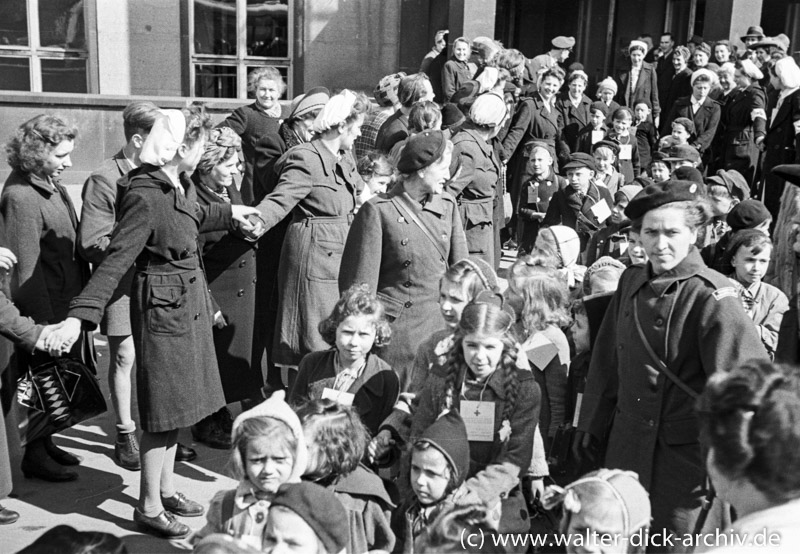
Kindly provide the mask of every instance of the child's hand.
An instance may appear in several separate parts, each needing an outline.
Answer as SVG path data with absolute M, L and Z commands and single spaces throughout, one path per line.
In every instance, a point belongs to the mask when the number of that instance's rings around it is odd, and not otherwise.
M 531 479 L 530 484 L 530 494 L 531 499 L 542 499 L 544 492 L 544 481 L 542 477 L 537 479 Z
M 373 438 L 368 447 L 368 454 L 370 459 L 373 463 L 377 460 L 379 460 L 389 453 L 392 447 L 395 443 L 390 431 L 386 430 L 382 430 Z

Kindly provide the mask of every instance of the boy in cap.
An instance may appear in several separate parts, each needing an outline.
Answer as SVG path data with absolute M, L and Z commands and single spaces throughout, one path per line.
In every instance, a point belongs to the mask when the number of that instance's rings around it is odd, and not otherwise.
M 713 216 L 710 222 L 698 235 L 698 240 L 702 240 L 699 244 L 701 248 L 718 242 L 723 235 L 730 229 L 726 221 L 726 217 L 733 207 L 740 202 L 749 198 L 750 192 L 748 183 L 740 173 L 734 170 L 719 170 L 716 175 L 710 177 L 706 180 L 707 190 L 706 195 L 711 205 Z
M 611 77 L 608 77 L 597 84 L 597 98 L 606 105 L 607 109 L 606 118 L 606 124 L 609 128 L 612 123 L 612 117 L 614 113 L 621 105 L 614 100 L 618 92 L 618 86 L 615 80 Z
M 605 139 L 595 143 L 592 147 L 592 154 L 595 161 L 595 176 L 594 181 L 599 185 L 606 187 L 612 196 L 625 184 L 623 175 L 617 170 L 617 157 L 619 153 L 619 143 L 609 139 Z
M 681 167 L 688 166 L 696 169 L 702 159 L 699 152 L 694 146 L 688 145 L 679 145 L 670 147 L 665 153 L 664 161 L 669 162 L 672 172 Z
M 584 254 L 585 263 L 588 267 L 601 257 L 606 256 L 616 259 L 621 259 L 626 253 L 630 244 L 629 234 L 630 230 L 630 221 L 624 213 L 625 208 L 634 197 L 651 181 L 645 177 L 640 177 L 637 182 L 621 187 L 614 197 L 614 204 L 609 224 L 592 236 Z
M 608 114 L 608 106 L 603 102 L 598 100 L 591 104 L 589 112 L 589 123 L 579 131 L 577 141 L 578 145 L 577 150 L 588 154 L 592 154 L 592 146 L 605 138 L 607 133 L 606 118 Z
M 650 176 L 655 183 L 670 179 L 670 170 L 669 163 L 664 160 L 666 156 L 662 151 L 653 152 L 651 161 L 648 170 Z
M 716 74 L 703 67 L 693 72 L 690 80 L 692 94 L 686 97 L 678 98 L 675 102 L 668 117 L 669 122 L 681 117 L 692 120 L 695 130 L 692 144 L 701 153 L 703 162 L 707 164 L 710 158 L 710 147 L 721 118 L 721 109 L 719 104 L 709 97 L 711 90 L 718 81 Z
M 595 162 L 591 155 L 579 152 L 571 155 L 570 160 L 563 168 L 566 173 L 569 186 L 554 193 L 543 221 L 545 226 L 558 225 L 564 225 L 570 227 L 576 231 L 580 239 L 580 248 L 582 252 L 588 243 L 590 236 L 606 225 L 611 215 L 612 197 L 608 190 L 593 183 L 595 172 Z
M 728 245 L 733 234 L 744 229 L 756 229 L 768 236 L 772 219 L 771 215 L 762 202 L 754 199 L 747 199 L 733 206 L 726 216 L 726 220 L 729 230 L 719 238 L 717 242 L 706 246 L 701 251 L 701 256 L 708 267 L 723 273 L 728 250 Z
M 694 134 L 695 130 L 694 124 L 691 119 L 684 117 L 677 117 L 671 124 L 671 134 L 666 136 L 661 139 L 660 144 L 660 149 L 668 149 L 673 146 L 685 145 L 689 143 Z

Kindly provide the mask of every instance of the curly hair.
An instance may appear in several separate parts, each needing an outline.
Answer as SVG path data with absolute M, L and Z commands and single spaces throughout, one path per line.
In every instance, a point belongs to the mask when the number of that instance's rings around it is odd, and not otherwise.
M 784 502 L 800 497 L 800 450 L 796 447 L 800 439 L 800 378 L 796 369 L 789 366 L 762 361 L 752 360 L 728 372 L 722 371 L 713 373 L 698 401 L 701 443 L 714 452 L 714 464 L 722 474 L 732 479 L 746 478 L 773 502 Z
M 429 101 L 422 101 L 414 104 L 409 112 L 408 121 L 409 130 L 418 133 L 428 130 L 436 129 L 441 127 L 442 117 L 442 113 L 440 107 L 435 102 Z
M 565 79 L 565 71 L 559 66 L 555 66 L 544 71 L 541 75 L 539 82 L 543 82 L 547 77 L 553 77 L 557 79 L 561 83 L 563 83 Z
M 203 175 L 209 174 L 217 165 L 226 161 L 237 154 L 241 149 L 241 139 L 230 127 L 219 127 L 211 130 L 206 141 L 204 151 L 196 170 Z
M 551 325 L 561 328 L 566 327 L 571 321 L 569 310 L 570 293 L 563 278 L 558 271 L 552 268 L 551 260 L 547 257 L 542 255 L 534 255 L 528 264 L 526 274 L 521 283 L 521 295 L 524 301 L 522 312 L 522 320 L 526 330 L 530 333 L 543 330 Z
M 372 348 L 388 345 L 391 339 L 391 329 L 385 313 L 385 308 L 380 300 L 370 290 L 369 286 L 365 283 L 353 285 L 345 291 L 337 302 L 331 314 L 319 324 L 318 329 L 324 341 L 333 347 L 336 342 L 336 333 L 339 326 L 347 317 L 355 315 L 373 316 L 375 320 L 376 337 Z
M 206 111 L 204 103 L 200 102 L 193 102 L 181 110 L 185 117 L 186 121 L 186 129 L 183 142 L 188 146 L 192 146 L 196 141 L 206 136 L 212 125 L 211 117 Z
M 254 93 L 257 88 L 260 81 L 263 80 L 271 80 L 276 84 L 281 96 L 283 95 L 287 87 L 282 75 L 280 73 L 278 69 L 272 66 L 265 66 L 254 69 L 248 74 L 247 83 L 247 92 Z
M 228 472 L 234 478 L 240 480 L 244 479 L 246 475 L 247 446 L 252 440 L 262 438 L 268 439 L 291 456 L 293 466 L 297 447 L 297 440 L 289 426 L 284 422 L 278 419 L 266 416 L 259 416 L 246 419 L 240 423 L 234 436 L 230 459 L 228 465 Z
M 365 179 L 373 175 L 390 176 L 394 173 L 392 165 L 386 155 L 377 151 L 370 151 L 359 159 L 357 165 L 357 172 Z
M 329 484 L 351 473 L 356 469 L 363 458 L 370 440 L 370 435 L 354 408 L 342 405 L 330 399 L 320 399 L 307 402 L 296 409 L 296 413 L 302 424 L 308 448 L 308 459 L 305 476 L 316 482 Z
M 42 113 L 19 126 L 6 145 L 7 163 L 14 169 L 24 173 L 35 173 L 42 168 L 46 160 L 57 146 L 65 140 L 73 141 L 77 135 L 77 129 L 57 116 Z

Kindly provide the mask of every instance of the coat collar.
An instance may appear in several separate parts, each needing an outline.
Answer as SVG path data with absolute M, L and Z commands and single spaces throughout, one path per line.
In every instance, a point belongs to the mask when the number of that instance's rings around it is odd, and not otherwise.
M 144 164 L 129 174 L 129 184 L 130 188 L 160 188 L 164 193 L 173 195 L 175 209 L 197 220 L 197 215 L 194 208 L 195 204 L 186 197 L 193 185 L 190 179 L 184 174 L 180 174 L 180 181 L 184 188 L 184 193 L 182 194 L 177 191 L 171 180 L 161 168 L 150 164 Z
M 136 167 L 130 162 L 124 154 L 123 150 L 121 148 L 112 158 L 116 165 L 120 173 L 120 176 L 124 176 Z
M 653 274 L 652 269 L 652 265 L 648 262 L 646 266 L 638 268 L 632 280 L 628 293 L 632 298 L 645 285 L 649 283 L 653 290 L 659 297 L 664 295 L 672 285 L 678 282 L 684 281 L 698 274 L 707 267 L 703 261 L 697 248 L 692 246 L 686 258 L 679 263 L 676 267 L 662 274 L 658 275 Z
M 412 198 L 405 190 L 404 186 L 401 184 L 394 187 L 386 193 L 389 198 L 393 197 L 397 197 L 408 207 L 418 213 L 425 211 L 432 213 L 440 217 L 445 213 L 445 203 L 442 194 L 429 194 L 425 203 L 421 204 Z
M 339 162 L 336 155 L 328 150 L 319 140 L 313 140 L 307 144 L 317 153 L 322 163 L 322 168 L 325 175 L 330 176 L 335 174 L 336 167 Z
M 19 172 L 19 175 L 41 194 L 48 198 L 54 193 L 56 192 L 56 188 L 58 184 L 58 181 L 54 179 L 50 180 L 44 179 L 32 173 L 25 173 Z

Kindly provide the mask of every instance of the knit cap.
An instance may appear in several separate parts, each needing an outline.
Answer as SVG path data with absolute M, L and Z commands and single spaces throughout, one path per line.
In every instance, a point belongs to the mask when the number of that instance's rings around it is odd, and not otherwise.
M 236 443 L 241 424 L 246 420 L 251 418 L 264 417 L 272 418 L 282 422 L 290 428 L 297 444 L 297 451 L 294 457 L 294 464 L 288 482 L 299 482 L 306 468 L 308 455 L 305 437 L 300 420 L 292 409 L 285 401 L 285 391 L 276 391 L 265 401 L 242 413 L 234 420 L 232 430 L 232 441 Z
M 597 87 L 598 93 L 605 89 L 609 89 L 616 95 L 618 91 L 618 86 L 614 79 L 609 76 L 600 82 Z
M 498 291 L 498 277 L 493 267 L 483 259 L 476 256 L 471 256 L 456 263 L 469 265 L 477 275 L 486 290 Z
M 754 199 L 747 199 L 735 205 L 726 216 L 726 221 L 733 231 L 753 228 L 772 218 L 772 215 L 761 201 Z
M 396 105 L 399 102 L 398 97 L 398 90 L 401 79 L 406 76 L 405 71 L 388 75 L 383 77 L 373 91 L 373 95 L 378 104 L 382 107 L 388 107 Z
M 557 254 L 560 258 L 563 267 L 568 267 L 573 265 L 577 262 L 580 251 L 580 240 L 575 230 L 570 227 L 562 225 L 554 225 L 541 230 L 549 233 L 553 237 L 556 244 Z
M 282 485 L 271 502 L 270 510 L 278 506 L 287 508 L 302 518 L 313 530 L 324 546 L 326 552 L 334 554 L 339 552 L 346 548 L 349 540 L 349 529 L 348 512 L 337 498 L 333 492 L 317 484 L 309 482 L 300 482 Z
M 464 482 L 470 466 L 470 450 L 466 427 L 460 415 L 456 411 L 450 410 L 440 415 L 436 421 L 427 428 L 414 443 L 428 442 L 443 454 L 454 474 L 456 487 Z

